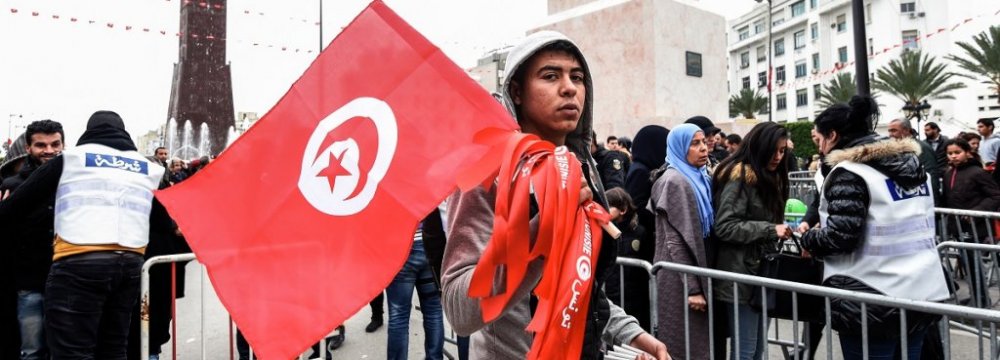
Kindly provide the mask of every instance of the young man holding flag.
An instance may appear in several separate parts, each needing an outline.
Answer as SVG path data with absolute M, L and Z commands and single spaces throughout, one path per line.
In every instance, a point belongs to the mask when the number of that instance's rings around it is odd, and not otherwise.
M 443 261 L 443 305 L 447 317 L 458 335 L 472 335 L 471 358 L 508 359 L 525 359 L 532 345 L 533 337 L 526 329 L 536 311 L 544 311 L 531 293 L 544 277 L 564 275 L 544 273 L 545 261 L 539 260 L 530 263 L 522 282 L 504 290 L 502 282 L 497 292 L 513 292 L 510 302 L 493 321 L 484 321 L 485 307 L 480 299 L 469 295 L 474 286 L 474 274 L 487 260 L 483 250 L 489 246 L 494 227 L 498 187 L 495 181 L 491 187 L 480 187 L 453 195 L 449 200 L 449 237 Z M 520 45 L 510 51 L 507 61 L 509 67 L 503 93 L 504 104 L 517 121 L 524 133 L 533 134 L 557 146 L 565 146 L 584 164 L 580 203 L 587 203 L 591 198 L 605 206 L 604 193 L 590 153 L 593 94 L 589 70 L 579 48 L 562 34 L 546 31 L 532 34 Z M 607 271 L 615 264 L 615 241 L 602 241 L 593 276 L 593 285 L 588 295 L 590 311 L 586 312 L 586 322 L 568 331 L 583 332 L 581 358 L 598 359 L 604 343 L 629 344 L 653 355 L 660 360 L 669 359 L 665 345 L 643 331 L 636 320 L 611 303 L 601 289 Z M 538 232 L 539 206 L 532 206 L 532 241 L 541 236 Z

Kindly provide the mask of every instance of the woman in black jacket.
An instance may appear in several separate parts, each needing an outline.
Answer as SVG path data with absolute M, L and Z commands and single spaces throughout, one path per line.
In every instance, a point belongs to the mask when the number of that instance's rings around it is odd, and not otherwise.
M 994 212 L 1000 208 L 1000 188 L 983 168 L 978 156 L 972 149 L 971 145 L 965 139 L 957 138 L 949 140 L 944 144 L 950 167 L 944 177 L 943 186 L 944 207 L 956 209 Z M 981 257 L 974 251 L 964 251 L 963 258 L 967 274 L 977 274 L 975 278 L 969 280 L 972 292 L 976 297 L 971 297 L 968 301 L 978 307 L 988 306 L 989 302 L 981 272 L 975 271 L 973 264 Z M 977 242 L 992 243 L 987 231 L 988 221 L 971 221 L 961 220 L 960 224 L 953 223 L 949 224 L 950 233 L 959 234 L 960 240 L 967 242 Z
M 872 131 L 878 105 L 869 97 L 855 96 L 849 104 L 834 105 L 822 112 L 815 121 L 820 153 L 824 155 L 819 226 L 804 233 L 802 245 L 811 254 L 825 261 L 823 285 L 830 287 L 924 301 L 940 301 L 949 297 L 939 258 L 934 246 L 933 194 L 926 174 L 915 153 L 921 149 L 914 140 L 880 140 Z M 832 327 L 839 332 L 844 359 L 862 359 L 862 315 L 867 317 L 869 358 L 892 358 L 900 348 L 900 322 L 898 309 L 867 303 L 867 313 L 862 313 L 860 303 L 833 298 L 830 302 Z M 910 359 L 919 359 L 924 335 L 937 316 L 907 310 L 907 352 Z

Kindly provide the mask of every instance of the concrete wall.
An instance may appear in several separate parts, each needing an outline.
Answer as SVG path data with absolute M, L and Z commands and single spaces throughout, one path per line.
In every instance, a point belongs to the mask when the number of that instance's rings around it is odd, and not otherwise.
M 548 14 L 551 15 L 573 8 L 583 4 L 593 2 L 598 0 L 548 0 Z
M 724 122 L 728 111 L 726 80 L 725 21 L 722 17 L 668 0 L 631 0 L 573 17 L 560 19 L 556 22 L 530 31 L 555 30 L 566 34 L 579 44 L 591 68 L 594 82 L 595 110 L 595 130 L 600 138 L 608 135 L 633 136 L 643 126 L 651 124 L 671 126 L 697 113 Z M 685 51 L 700 52 L 703 59 L 703 78 L 686 76 Z M 676 25 L 682 23 L 698 23 L 697 27 Z M 549 1 L 551 10 L 553 3 L 566 3 L 558 0 Z

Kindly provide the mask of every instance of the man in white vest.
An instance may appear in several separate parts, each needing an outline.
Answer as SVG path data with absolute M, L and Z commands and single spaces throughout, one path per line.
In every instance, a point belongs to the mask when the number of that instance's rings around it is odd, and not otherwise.
M 154 191 L 160 186 L 165 168 L 138 153 L 119 115 L 109 111 L 98 111 L 90 117 L 86 130 L 73 149 L 67 150 L 41 167 L 9 198 L 0 204 L 4 227 L 17 227 L 22 208 L 55 193 L 53 261 L 46 284 L 45 327 L 51 356 L 55 359 L 125 359 L 131 311 L 138 301 L 143 254 L 148 243 L 151 223 L 170 219 L 150 219 Z

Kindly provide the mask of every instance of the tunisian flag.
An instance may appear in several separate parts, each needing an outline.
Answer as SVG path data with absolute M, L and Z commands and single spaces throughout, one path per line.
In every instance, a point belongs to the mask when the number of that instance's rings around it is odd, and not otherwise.
M 186 236 L 199 261 L 205 265 L 219 297 L 258 354 L 265 359 L 288 359 L 300 354 L 362 308 L 389 284 L 408 256 L 418 222 L 456 188 L 457 173 L 487 152 L 487 146 L 473 143 L 473 136 L 487 127 L 512 132 L 518 128 L 503 107 L 448 58 L 380 1 L 374 1 L 327 47 L 275 107 L 209 166 L 182 184 L 157 193 Z

